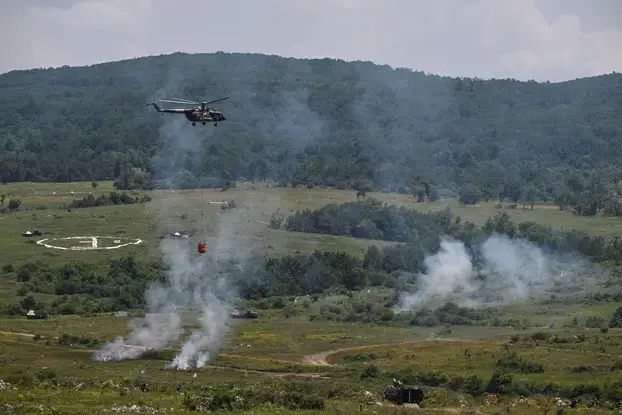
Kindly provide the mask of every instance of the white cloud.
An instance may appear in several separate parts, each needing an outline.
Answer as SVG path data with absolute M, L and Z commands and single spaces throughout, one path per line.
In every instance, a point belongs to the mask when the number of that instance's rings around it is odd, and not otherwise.
M 622 70 L 622 26 L 610 26 L 611 13 L 619 13 L 618 0 L 593 0 L 594 6 L 588 12 L 572 2 L 566 3 L 555 0 L 443 0 L 387 0 L 382 2 L 367 0 L 219 0 L 206 0 L 194 3 L 158 0 L 24 0 L 0 4 L 0 34 L 5 41 L 0 44 L 0 72 L 16 69 L 65 65 L 82 65 L 160 53 L 229 51 L 234 52 L 256 52 L 303 57 L 337 57 L 348 60 L 367 60 L 452 76 L 506 77 L 556 81 Z M 591 30 L 583 28 L 581 18 L 585 14 Z

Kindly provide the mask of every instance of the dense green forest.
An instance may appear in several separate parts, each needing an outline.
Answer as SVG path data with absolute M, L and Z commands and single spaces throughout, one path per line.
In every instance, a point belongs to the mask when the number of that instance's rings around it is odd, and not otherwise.
M 237 179 L 271 179 L 282 185 L 321 185 L 411 193 L 420 199 L 437 197 L 437 193 L 458 194 L 466 204 L 485 198 L 498 198 L 528 203 L 537 200 L 552 201 L 581 215 L 622 214 L 619 183 L 622 158 L 622 74 L 613 74 L 559 83 L 520 82 L 515 80 L 456 79 L 370 63 L 326 59 L 306 60 L 254 54 L 219 54 L 173 54 L 81 67 L 13 71 L 0 76 L 0 177 L 3 182 L 22 181 L 118 180 L 119 189 L 163 184 L 156 180 L 176 178 L 163 185 L 218 186 Z M 217 104 L 228 119 L 217 127 L 210 125 L 193 127 L 181 116 L 159 114 L 144 105 L 155 99 L 178 97 L 195 100 L 211 100 L 224 96 L 231 99 Z

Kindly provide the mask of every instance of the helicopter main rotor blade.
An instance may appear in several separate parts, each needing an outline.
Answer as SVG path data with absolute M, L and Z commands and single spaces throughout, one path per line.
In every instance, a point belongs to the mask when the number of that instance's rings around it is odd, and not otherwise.
M 195 104 L 199 104 L 199 102 L 189 100 L 185 99 L 175 98 L 170 98 L 173 100 L 184 102 Z
M 165 102 L 179 104 L 186 106 L 193 105 L 199 105 L 199 103 L 189 102 L 178 101 L 172 100 L 160 100 L 161 102 Z
M 207 102 L 203 102 L 204 105 L 208 105 L 209 104 L 218 102 L 223 101 L 227 99 L 229 99 L 229 97 L 225 97 L 223 98 L 222 98 L 215 100 Z

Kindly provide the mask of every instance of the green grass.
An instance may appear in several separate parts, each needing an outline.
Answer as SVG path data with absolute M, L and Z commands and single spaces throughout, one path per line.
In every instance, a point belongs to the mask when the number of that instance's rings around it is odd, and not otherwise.
M 310 252 L 316 249 L 343 249 L 357 255 L 362 254 L 368 246 L 375 244 L 385 245 L 390 243 L 316 234 L 292 233 L 268 228 L 267 224 L 272 213 L 280 206 L 282 211 L 291 203 L 286 199 L 279 199 L 283 195 L 296 198 L 296 191 L 292 195 L 278 190 L 260 196 L 247 192 L 221 192 L 205 190 L 202 199 L 199 191 L 172 192 L 162 191 L 152 192 L 153 201 L 147 204 L 108 206 L 67 211 L 62 209 L 28 210 L 0 216 L 3 231 L 0 235 L 0 249 L 3 253 L 2 262 L 16 264 L 39 259 L 51 262 L 62 262 L 73 260 L 95 261 L 125 255 L 130 252 L 140 255 L 157 254 L 157 241 L 171 232 L 182 230 L 196 231 L 198 235 L 190 241 L 192 249 L 201 236 L 207 235 L 208 242 L 214 242 L 219 227 L 232 223 L 238 224 L 237 228 L 243 232 L 230 236 L 234 238 L 243 238 L 246 244 L 263 248 L 271 252 Z M 46 248 L 35 243 L 40 239 L 92 236 L 114 236 L 144 239 L 144 244 L 110 251 L 63 251 Z M 223 198 L 236 200 L 240 209 L 221 213 L 219 203 Z M 45 233 L 43 237 L 23 238 L 21 232 L 37 229 Z M 300 209 L 323 206 L 318 200 L 313 198 L 312 203 L 299 204 L 290 204 Z M 50 198 L 49 203 L 54 205 L 69 202 L 60 198 Z M 24 197 L 22 202 L 28 207 L 31 199 Z M 69 242 L 54 242 L 62 246 Z
M 307 317 L 297 317 L 286 319 L 277 316 L 267 317 L 255 320 L 231 320 L 232 329 L 223 347 L 223 353 L 260 358 L 269 358 L 277 355 L 281 358 L 302 363 L 306 355 L 326 350 L 352 346 L 418 339 L 425 339 L 434 329 L 401 328 L 364 324 L 342 323 L 319 321 L 309 321 Z M 112 341 L 118 336 L 124 336 L 129 333 L 128 324 L 132 318 L 116 318 L 110 315 L 84 317 L 72 316 L 53 316 L 46 320 L 29 320 L 24 318 L 0 317 L 0 331 L 39 334 L 46 337 L 58 337 L 63 333 L 86 336 L 104 341 Z
M 127 333 L 127 319 L 119 319 L 109 316 L 54 316 L 47 320 L 29 320 L 22 318 L 0 318 L 0 329 L 42 334 L 43 338 L 39 340 L 14 334 L 0 334 L 0 361 L 4 369 L 1 379 L 20 386 L 18 391 L 0 391 L 0 401 L 66 409 L 70 414 L 87 413 L 90 409 L 142 403 L 157 408 L 180 408 L 184 405 L 174 388 L 180 383 L 189 387 L 194 384 L 209 388 L 262 392 L 295 388 L 335 397 L 327 400 L 327 410 L 356 411 L 364 391 L 372 391 L 374 401 L 381 400 L 376 390 L 389 384 L 394 372 L 407 373 L 437 370 L 451 374 L 475 374 L 489 378 L 495 361 L 505 352 L 502 345 L 515 332 L 528 341 L 533 330 L 521 330 L 486 327 L 452 327 L 451 333 L 440 336 L 438 328 L 392 327 L 361 324 L 309 321 L 302 317 L 284 319 L 274 310 L 257 320 L 232 320 L 232 330 L 221 351 L 208 367 L 188 373 L 164 370 L 165 361 L 170 361 L 174 352 L 161 352 L 160 356 L 116 363 L 102 363 L 91 360 L 92 350 L 60 346 L 54 336 L 67 333 L 107 340 Z M 622 330 L 611 330 L 607 335 L 595 330 L 556 330 L 558 336 L 572 339 L 576 335 L 587 334 L 587 340 L 580 342 L 541 344 L 535 348 L 522 339 L 512 346 L 522 358 L 543 363 L 546 369 L 543 374 L 517 376 L 519 380 L 554 380 L 559 383 L 571 385 L 594 379 L 594 373 L 570 373 L 570 369 L 576 366 L 592 366 L 599 370 L 619 359 Z M 434 398 L 428 405 L 455 408 L 458 394 L 431 390 L 426 393 Z M 517 398 L 502 398 L 499 405 L 487 408 L 481 400 L 465 397 L 484 413 L 495 413 Z M 371 353 L 381 357 L 373 362 L 357 363 L 344 362 L 344 357 Z M 50 387 L 29 379 L 43 378 L 53 376 L 64 383 L 51 394 Z M 382 369 L 379 377 L 365 380 L 359 377 L 363 370 L 370 363 Z M 309 354 L 322 355 L 337 366 L 319 366 L 305 359 Z M 597 374 L 599 382 L 618 380 L 620 372 L 602 371 Z M 152 386 L 145 392 L 135 389 L 142 381 Z M 463 358 L 465 347 L 473 350 L 471 360 Z M 519 406 L 513 413 L 536 413 Z M 76 389 L 75 384 L 84 384 L 84 390 Z M 450 341 L 429 341 L 436 337 Z M 388 407 L 377 407 L 382 412 Z
M 78 259 L 89 261 L 109 258 L 133 252 L 139 255 L 157 254 L 157 239 L 175 230 L 195 230 L 199 235 L 208 235 L 208 242 L 212 242 L 220 227 L 236 222 L 236 238 L 244 238 L 244 243 L 271 252 L 310 252 L 316 249 L 341 249 L 360 256 L 369 245 L 386 245 L 390 242 L 355 239 L 347 237 L 287 232 L 268 228 L 269 216 L 278 209 L 286 214 L 305 209 L 317 209 L 329 203 L 341 203 L 356 200 L 355 192 L 324 189 L 274 189 L 270 188 L 238 189 L 222 192 L 218 190 L 164 191 L 150 191 L 153 201 L 147 204 L 101 207 L 68 211 L 54 207 L 85 196 L 91 189 L 89 183 L 46 184 L 34 183 L 4 185 L 4 193 L 20 197 L 24 211 L 0 216 L 0 221 L 3 231 L 0 235 L 0 247 L 3 262 L 16 264 L 35 259 L 57 262 Z M 581 217 L 560 211 L 550 206 L 536 206 L 534 210 L 504 209 L 517 221 L 529 220 L 559 228 L 583 230 L 593 234 L 617 235 L 622 231 L 622 220 L 618 218 Z M 46 238 L 62 238 L 72 236 L 118 236 L 144 239 L 143 245 L 111 251 L 81 252 L 53 250 L 36 245 L 36 238 L 22 238 L 21 232 L 36 229 L 43 231 Z M 462 208 L 453 200 L 445 200 L 438 203 L 416 203 L 412 196 L 369 192 L 368 197 L 374 197 L 387 202 L 424 211 L 437 211 L 448 205 L 454 214 L 481 225 L 489 217 L 501 211 L 491 202 Z M 234 199 L 240 207 L 237 211 L 220 212 L 219 201 Z M 96 193 L 112 190 L 110 183 L 100 183 Z M 43 210 L 33 209 L 42 205 L 49 206 Z M 193 246 L 201 236 L 197 236 L 189 246 Z M 73 195 L 66 195 L 70 191 L 78 192 Z M 63 191 L 63 195 L 52 195 Z
M 43 339 L 38 341 L 20 336 L 0 336 L 0 361 L 3 365 L 2 379 L 18 389 L 0 391 L 0 404 L 52 407 L 70 414 L 86 414 L 90 411 L 118 406 L 143 405 L 169 411 L 174 408 L 176 413 L 194 413 L 184 409 L 184 394 L 210 396 L 227 390 L 237 395 L 263 396 L 285 390 L 303 391 L 325 397 L 326 403 L 325 413 L 350 413 L 358 411 L 360 403 L 368 411 L 379 413 L 394 413 L 390 405 L 376 406 L 363 403 L 381 401 L 376 389 L 389 384 L 394 372 L 415 373 L 422 371 L 440 371 L 449 375 L 475 374 L 485 378 L 490 376 L 497 360 L 509 352 L 502 347 L 502 340 L 425 341 L 342 351 L 327 358 L 338 367 L 317 366 L 279 359 L 281 355 L 276 351 L 271 358 L 246 357 L 222 353 L 205 368 L 188 372 L 164 370 L 164 362 L 160 357 L 114 363 L 100 363 L 90 359 L 92 351 L 61 346 Z M 510 347 L 522 358 L 545 365 L 545 373 L 515 375 L 516 380 L 553 380 L 561 385 L 619 380 L 622 372 L 608 370 L 615 359 L 591 351 L 546 344 L 534 347 L 521 340 Z M 459 406 L 458 396 L 482 413 L 540 413 L 547 400 L 540 398 L 531 399 L 529 408 L 515 397 L 500 397 L 498 405 L 486 406 L 482 398 L 476 399 L 460 394 L 432 388 L 427 391 L 428 400 L 423 407 L 444 406 L 448 412 L 425 410 L 431 413 L 451 413 Z M 339 332 L 309 333 L 309 340 L 332 341 L 340 336 Z M 382 370 L 378 378 L 361 379 L 360 374 L 371 363 Z M 344 359 L 348 356 L 368 356 L 375 355 L 372 361 L 354 364 Z M 617 342 L 622 338 L 621 332 L 598 336 L 602 341 Z M 275 336 L 265 336 L 265 331 L 253 330 L 254 335 L 241 337 L 266 340 Z M 265 403 L 252 409 L 254 414 L 276 410 Z M 572 369 L 580 366 L 593 367 L 596 373 L 573 373 Z M 583 409 L 582 413 L 608 413 L 604 410 Z M 471 350 L 471 357 L 465 358 L 465 349 Z M 364 396 L 365 390 L 372 392 L 371 399 Z M 340 328 L 349 332 L 346 324 Z M 53 387 L 47 382 L 59 382 Z M 176 391 L 181 384 L 182 394 Z M 489 330 L 489 335 L 500 334 Z M 574 331 L 566 334 L 572 338 Z M 294 411 L 290 413 L 312 413 Z
M 589 316 L 609 317 L 618 304 L 606 303 L 587 306 L 540 302 L 502 306 L 498 317 L 529 321 L 528 327 L 453 327 L 448 331 L 440 327 L 410 327 L 404 324 L 382 325 L 309 320 L 324 305 L 357 300 L 381 304 L 391 290 L 374 289 L 354 296 L 331 295 L 314 302 L 307 297 L 292 306 L 298 314 L 286 319 L 282 310 L 262 310 L 258 320 L 231 320 L 231 330 L 217 356 L 193 378 L 193 373 L 164 370 L 164 361 L 171 359 L 173 351 L 164 351 L 156 358 L 103 364 L 90 359 L 93 350 L 60 346 L 55 338 L 65 333 L 106 341 L 129 334 L 128 319 L 109 315 L 87 316 L 53 316 L 47 320 L 0 317 L 0 331 L 43 335 L 43 341 L 14 334 L 0 334 L 0 379 L 17 384 L 20 390 L 0 391 L 0 407 L 3 403 L 54 406 L 76 415 L 119 405 L 144 404 L 157 408 L 173 408 L 184 414 L 183 395 L 176 391 L 177 384 L 201 386 L 209 396 L 211 388 L 261 396 L 291 390 L 325 397 L 327 413 L 357 413 L 365 390 L 372 391 L 374 401 L 379 401 L 378 388 L 390 384 L 392 372 L 411 373 L 436 370 L 452 374 L 476 374 L 489 379 L 497 359 L 508 351 L 501 345 L 516 334 L 526 337 L 554 322 L 564 326 L 576 316 L 581 324 Z M 152 203 L 66 210 L 57 207 L 92 193 L 96 195 L 113 190 L 111 182 L 102 183 L 94 190 L 89 183 L 5 185 L 1 192 L 21 200 L 25 211 L 0 215 L 2 264 L 18 265 L 34 259 L 57 265 L 74 259 L 95 262 L 132 253 L 145 257 L 159 255 L 158 243 L 168 233 L 179 229 L 198 232 L 188 240 L 188 249 L 194 251 L 200 238 L 206 235 L 209 248 L 217 245 L 216 235 L 231 228 L 235 231 L 229 235 L 231 246 L 240 249 L 257 249 L 268 254 L 310 252 L 316 249 L 339 249 L 361 256 L 368 246 L 390 243 L 341 237 L 288 232 L 268 228 L 267 224 L 276 208 L 285 214 L 356 200 L 355 192 L 323 189 L 267 189 L 250 186 L 232 190 L 152 191 Z M 592 340 L 534 344 L 521 340 L 511 347 L 523 358 L 544 364 L 545 373 L 516 375 L 518 380 L 553 381 L 568 385 L 619 380 L 621 371 L 604 371 L 604 366 L 620 358 L 620 330 L 601 331 L 570 328 L 554 331 L 561 337 L 585 336 Z M 613 235 L 622 230 L 622 219 L 577 217 L 548 206 L 536 206 L 534 210 L 504 209 L 517 221 L 532 220 L 549 226 Z M 36 229 L 45 232 L 44 239 L 83 235 L 112 236 L 143 239 L 143 244 L 107 251 L 60 251 L 35 244 L 40 238 L 22 238 L 20 232 Z M 500 212 L 492 202 L 463 208 L 452 200 L 433 203 L 416 203 L 411 196 L 371 193 L 367 196 L 424 211 L 437 211 L 448 205 L 454 214 L 481 225 L 488 217 Z M 499 405 L 488 407 L 479 399 L 464 397 L 483 413 L 542 413 L 541 409 L 522 407 L 511 398 L 503 398 Z M 377 378 L 361 379 L 361 373 L 369 363 L 344 362 L 346 356 L 371 354 L 382 356 L 372 362 L 382 370 Z M 431 388 L 427 408 L 438 406 L 458 409 L 457 394 Z M 13 273 L 0 282 L 0 300 L 17 301 Z M 219 201 L 234 199 L 239 209 L 221 213 Z M 265 402 L 252 408 L 253 413 L 274 413 L 276 409 Z M 394 413 L 392 406 L 364 406 L 367 412 Z M 51 373 L 66 384 L 51 388 L 44 379 Z M 140 380 L 151 385 L 148 391 L 139 391 L 134 384 Z M 577 366 L 594 367 L 595 372 L 571 372 Z M 464 359 L 464 348 L 473 348 L 472 358 Z M 55 296 L 36 295 L 47 302 Z M 297 412 L 279 408 L 281 414 Z M 338 366 L 320 364 L 326 360 Z M 581 413 L 607 413 L 594 410 Z
M 454 199 L 446 199 L 433 203 L 426 202 L 418 204 L 412 196 L 406 195 L 371 192 L 366 195 L 391 204 L 403 206 L 424 212 L 441 210 L 446 207 L 450 208 L 454 215 L 481 225 L 490 217 L 502 211 L 507 212 L 516 222 L 532 221 L 556 228 L 581 230 L 591 234 L 618 235 L 622 230 L 622 218 L 595 216 L 597 217 L 583 217 L 559 210 L 555 205 L 535 205 L 533 210 L 524 209 L 520 206 L 516 209 L 505 208 L 501 209 L 495 208 L 496 201 L 481 202 L 473 206 L 462 206 Z M 239 201 L 252 200 L 252 204 L 268 218 L 270 213 L 280 206 L 280 210 L 285 213 L 289 213 L 307 208 L 316 209 L 331 203 L 342 203 L 356 201 L 356 192 L 313 188 L 280 189 L 260 188 L 256 190 L 232 190 L 227 192 L 211 191 L 203 193 L 204 199 L 218 201 L 224 198 Z M 200 197 L 199 191 L 188 191 L 188 195 L 194 198 Z
M 92 182 L 49 183 L 36 183 L 30 182 L 12 183 L 0 185 L 0 195 L 5 195 L 5 205 L 11 199 L 20 199 L 22 209 L 34 209 L 46 207 L 57 207 L 60 205 L 71 203 L 74 199 L 81 199 L 91 193 L 96 197 L 102 194 L 115 191 L 112 180 L 111 181 L 99 182 L 96 188 L 92 188 Z
M 25 196 L 29 197 L 38 195 L 41 196 L 52 196 L 55 192 L 57 196 L 61 196 L 74 192 L 74 194 L 88 194 L 89 192 L 98 191 L 104 192 L 109 191 L 114 191 L 113 181 L 102 181 L 97 183 L 97 188 L 92 188 L 92 182 L 73 182 L 63 183 L 29 182 L 9 183 L 0 185 L 0 193 L 5 194 L 9 197 L 19 198 Z
M 41 260 L 49 263 L 64 262 L 74 260 L 97 261 L 120 256 L 130 253 L 147 254 L 147 244 L 106 251 L 63 251 L 38 245 L 36 241 L 44 239 L 64 238 L 74 236 L 114 236 L 138 238 L 146 238 L 149 220 L 144 214 L 144 206 L 138 205 L 127 205 L 125 206 L 110 206 L 86 209 L 75 209 L 70 212 L 52 209 L 41 211 L 19 212 L 7 215 L 1 220 L 4 231 L 0 237 L 0 248 L 6 253 L 3 257 L 3 262 L 17 264 L 28 261 Z M 39 229 L 45 234 L 41 237 L 21 237 L 23 231 Z M 60 241 L 54 244 L 62 246 L 68 243 Z
M 552 342 L 519 342 L 506 348 L 503 341 L 433 341 L 368 348 L 361 350 L 340 352 L 331 356 L 328 361 L 353 366 L 364 366 L 372 364 L 385 371 L 398 373 L 411 374 L 425 372 L 441 372 L 450 376 L 474 374 L 484 379 L 490 378 L 500 358 L 514 352 L 522 359 L 543 365 L 544 369 L 543 373 L 512 373 L 517 381 L 542 383 L 554 382 L 564 386 L 570 386 L 595 382 L 602 385 L 622 380 L 622 369 L 611 369 L 616 360 L 622 360 L 622 352 L 619 347 L 622 336 L 622 330 L 612 330 L 609 334 L 589 333 L 585 341 L 575 340 L 577 335 L 586 334 L 582 331 L 558 332 L 560 337 L 567 337 L 570 343 L 560 344 Z M 361 363 L 348 363 L 356 356 L 367 360 Z M 583 372 L 577 371 L 577 367 L 590 367 L 593 371 Z M 592 347 L 596 341 L 602 346 Z M 605 347 L 603 352 L 602 344 L 610 347 Z

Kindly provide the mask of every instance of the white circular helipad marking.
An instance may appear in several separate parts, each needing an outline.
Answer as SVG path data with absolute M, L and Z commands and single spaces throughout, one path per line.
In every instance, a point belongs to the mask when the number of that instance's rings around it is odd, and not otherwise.
M 131 245 L 137 245 L 143 242 L 141 239 L 135 238 L 123 238 L 108 236 L 75 236 L 71 237 L 43 239 L 36 242 L 38 244 L 49 248 L 63 250 L 71 250 L 75 251 L 80 250 L 109 250 Z M 76 241 L 77 245 L 61 246 L 52 243 L 55 241 L 69 241 L 72 240 Z M 113 239 L 112 243 L 115 244 L 108 246 L 100 246 L 101 240 L 107 240 L 109 239 Z

